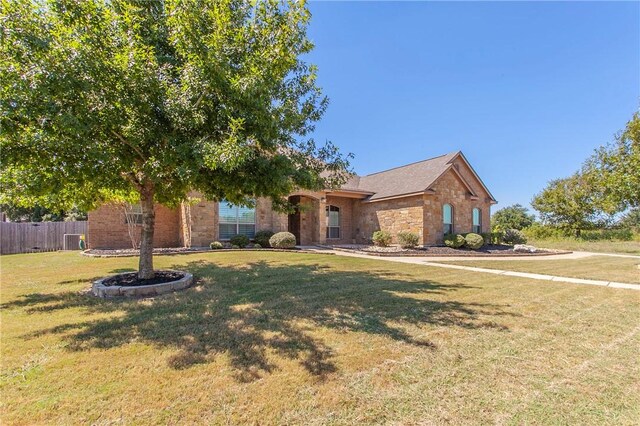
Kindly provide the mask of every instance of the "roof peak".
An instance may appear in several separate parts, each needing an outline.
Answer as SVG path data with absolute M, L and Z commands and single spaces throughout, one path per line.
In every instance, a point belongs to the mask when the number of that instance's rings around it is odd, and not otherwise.
M 462 152 L 459 150 L 457 151 L 448 153 L 429 158 L 398 166 L 387 169 L 362 176 L 363 177 L 372 176 L 390 171 L 402 168 L 416 164 L 422 163 L 427 161 L 431 161 L 442 157 L 451 156 L 449 155 L 454 156 Z

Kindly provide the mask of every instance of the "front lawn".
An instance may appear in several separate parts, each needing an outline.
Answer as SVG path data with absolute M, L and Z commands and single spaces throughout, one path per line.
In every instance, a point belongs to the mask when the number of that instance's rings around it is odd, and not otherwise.
M 640 255 L 640 241 L 636 240 L 630 241 L 609 241 L 605 240 L 593 241 L 580 240 L 568 238 L 564 239 L 545 239 L 541 240 L 531 239 L 527 243 L 541 248 L 556 249 L 576 251 L 583 251 L 605 253 L 618 253 L 625 254 Z
M 640 293 L 635 291 L 530 280 L 424 266 L 338 256 L 263 252 L 226 252 L 156 257 L 156 267 L 189 269 L 198 278 L 195 288 L 153 299 L 121 301 L 96 299 L 85 294 L 90 279 L 134 268 L 136 258 L 84 258 L 74 252 L 2 256 L 2 333 L 1 424 L 125 424 L 192 423 L 219 424 L 506 423 L 638 424 L 640 420 L 640 302 Z
M 564 259 L 560 260 L 540 258 L 528 260 L 470 260 L 450 261 L 442 262 L 451 264 L 512 271 L 534 273 L 579 278 L 630 283 L 640 283 L 640 258 L 627 258 L 607 256 L 590 256 L 585 258 L 573 259 Z

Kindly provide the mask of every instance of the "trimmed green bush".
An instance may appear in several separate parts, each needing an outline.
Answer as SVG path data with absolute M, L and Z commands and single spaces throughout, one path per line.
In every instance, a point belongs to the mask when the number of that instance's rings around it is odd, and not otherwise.
M 413 248 L 417 246 L 419 241 L 419 237 L 417 234 L 410 232 L 403 232 L 405 231 L 397 233 L 397 238 L 398 242 L 402 248 Z
M 253 248 L 256 249 L 262 248 L 262 245 L 257 243 L 253 245 Z
M 217 241 L 213 241 L 215 242 L 210 243 L 210 248 L 215 250 L 216 249 L 220 249 L 224 248 L 224 246 L 221 242 Z
M 271 247 L 278 248 L 287 249 L 295 247 L 296 243 L 296 238 L 292 233 L 288 232 L 278 232 L 269 238 L 269 243 Z
M 481 248 L 484 244 L 484 240 L 482 236 L 478 234 L 474 233 L 469 233 L 464 237 L 465 241 L 465 246 L 473 250 L 477 250 Z
M 503 240 L 506 244 L 512 245 L 519 244 L 526 244 L 527 239 L 523 232 L 515 229 L 508 229 L 504 231 Z
M 240 248 L 244 248 L 248 245 L 250 241 L 248 236 L 238 234 L 233 236 L 230 239 L 230 243 L 239 247 Z
M 447 234 L 444 238 L 444 242 L 447 247 L 455 248 L 459 248 L 463 246 L 465 243 L 465 239 L 462 235 L 458 234 Z
M 241 247 L 236 244 L 232 244 L 231 247 L 233 249 L 241 249 L 239 248 Z
M 375 231 L 372 236 L 372 240 L 374 244 L 374 245 L 384 247 L 386 247 L 390 245 L 392 240 L 392 237 L 390 233 L 386 231 L 378 230 L 380 231 Z
M 269 230 L 261 230 L 255 233 L 254 239 L 255 243 L 260 245 L 262 247 L 270 247 L 269 239 L 274 235 L 274 232 L 273 232 Z

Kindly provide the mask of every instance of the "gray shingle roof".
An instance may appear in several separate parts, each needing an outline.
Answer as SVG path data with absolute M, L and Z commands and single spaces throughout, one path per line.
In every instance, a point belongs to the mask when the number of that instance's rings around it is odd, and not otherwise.
M 340 188 L 346 190 L 352 190 L 374 193 L 367 200 L 374 200 L 414 193 L 423 192 L 433 184 L 450 166 L 449 162 L 460 152 L 455 152 L 417 162 L 364 176 L 355 176 Z

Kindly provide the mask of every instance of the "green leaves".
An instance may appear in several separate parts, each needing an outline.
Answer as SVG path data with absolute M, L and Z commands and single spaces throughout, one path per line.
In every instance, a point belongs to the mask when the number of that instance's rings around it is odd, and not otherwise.
M 114 0 L 58 1 L 17 0 L 3 3 L 0 20 L 2 26 L 0 52 L 0 136 L 2 197 L 29 203 L 50 201 L 89 208 L 104 200 L 134 199 L 143 184 L 154 187 L 156 201 L 173 205 L 186 199 L 190 190 L 198 190 L 210 198 L 238 201 L 267 195 L 279 206 L 282 196 L 296 187 L 315 189 L 337 185 L 346 179 L 349 162 L 331 143 L 320 147 L 306 137 L 329 104 L 316 83 L 316 68 L 300 58 L 313 48 L 305 33 L 310 15 L 303 2 L 251 2 L 232 0 L 208 2 Z

